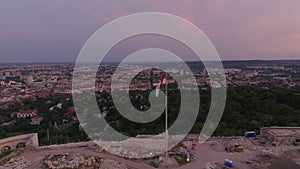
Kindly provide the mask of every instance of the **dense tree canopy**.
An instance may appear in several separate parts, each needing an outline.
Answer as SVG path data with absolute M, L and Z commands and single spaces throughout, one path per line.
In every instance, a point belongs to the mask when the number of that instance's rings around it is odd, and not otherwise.
M 252 130 L 259 132 L 260 127 L 271 126 L 300 126 L 300 89 L 284 88 L 273 88 L 267 89 L 251 86 L 245 87 L 228 87 L 227 100 L 223 116 L 219 125 L 214 135 L 223 135 L 227 136 L 234 135 L 242 135 L 246 131 Z M 36 101 L 25 101 L 23 105 L 17 104 L 11 108 L 6 110 L 0 110 L 2 116 L 3 122 L 8 122 L 12 120 L 16 120 L 15 125 L 5 126 L 0 127 L 0 138 L 3 138 L 15 135 L 27 133 L 38 132 L 41 145 L 51 144 L 55 144 L 81 141 L 89 139 L 85 133 L 79 126 L 79 121 L 73 124 L 63 131 L 59 131 L 53 126 L 56 124 L 64 124 L 63 115 L 67 112 L 69 107 L 73 106 L 73 102 L 71 98 L 66 98 L 49 96 L 48 98 L 37 99 Z M 164 132 L 164 113 L 157 119 L 150 123 L 145 124 L 132 122 L 122 116 L 116 109 L 112 108 L 114 104 L 108 92 L 97 93 L 98 104 L 100 112 L 107 111 L 108 113 L 105 119 L 113 128 L 122 133 L 129 136 L 135 136 L 138 134 L 156 134 Z M 199 112 L 196 122 L 190 133 L 200 133 L 206 119 L 210 106 L 210 98 L 211 100 L 210 90 L 200 90 L 201 98 Z M 170 127 L 177 118 L 180 107 L 180 90 L 174 89 L 169 92 L 169 125 Z M 30 119 L 18 119 L 15 117 L 11 118 L 9 114 L 24 109 L 37 109 L 39 113 L 44 119 L 40 125 L 30 125 Z M 134 107 L 138 109 L 143 106 L 142 110 L 146 110 L 151 106 L 148 99 L 149 91 L 130 91 L 131 101 Z M 51 112 L 49 108 L 61 102 L 64 103 L 62 109 L 55 108 Z M 185 125 L 184 120 L 181 125 Z

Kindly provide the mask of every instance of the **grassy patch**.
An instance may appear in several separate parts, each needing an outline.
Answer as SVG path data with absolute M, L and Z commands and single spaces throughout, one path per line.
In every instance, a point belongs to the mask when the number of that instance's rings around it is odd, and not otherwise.
M 150 164 L 152 167 L 157 168 L 159 167 L 159 164 L 157 162 L 153 161 L 151 161 Z
M 4 160 L 4 158 L 8 156 L 8 155 L 14 151 L 10 150 L 5 152 L 1 154 L 0 155 L 0 164 L 1 164 L 7 160 Z
M 175 156 L 174 158 L 180 166 L 187 164 L 187 156 L 185 155 L 178 155 L 180 156 Z

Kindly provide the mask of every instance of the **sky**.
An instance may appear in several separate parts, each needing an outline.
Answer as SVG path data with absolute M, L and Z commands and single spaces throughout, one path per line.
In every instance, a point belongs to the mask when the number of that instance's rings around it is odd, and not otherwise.
M 6 0 L 0 0 L 0 63 L 11 62 L 74 62 L 84 44 L 91 35 L 104 25 L 113 20 L 126 15 L 141 12 L 161 12 L 173 14 L 184 18 L 196 25 L 207 35 L 214 45 L 222 60 L 287 59 L 300 59 L 300 0 L 253 0 L 249 1 L 231 0 L 126 0 L 111 0 L 107 1 L 93 0 L 28 0 L 24 1 Z M 138 38 L 133 42 L 128 41 L 129 46 L 119 47 L 114 54 L 114 58 L 128 53 L 122 51 L 130 47 L 144 43 L 140 46 L 148 47 L 157 38 Z M 171 42 L 163 47 L 178 49 L 176 42 Z M 182 57 L 188 57 L 186 52 Z

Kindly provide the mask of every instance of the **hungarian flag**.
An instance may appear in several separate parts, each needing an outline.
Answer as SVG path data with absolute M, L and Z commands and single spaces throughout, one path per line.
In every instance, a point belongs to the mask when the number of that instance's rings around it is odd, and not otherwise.
M 159 83 L 156 87 L 156 97 L 158 97 L 161 89 L 165 89 L 166 87 L 166 82 L 167 84 L 166 79 L 166 75 L 167 77 L 166 72 L 161 79 Z

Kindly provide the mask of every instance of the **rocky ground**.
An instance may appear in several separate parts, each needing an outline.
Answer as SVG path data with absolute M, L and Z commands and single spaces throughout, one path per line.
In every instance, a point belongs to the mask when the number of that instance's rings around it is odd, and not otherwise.
M 1 164 L 0 169 L 23 169 L 27 168 L 32 165 L 31 161 L 27 160 L 29 159 L 24 158 L 24 156 L 20 156 L 22 157 L 12 158 L 8 161 L 2 165 Z
M 242 137 L 219 137 L 217 138 L 210 138 L 207 142 L 200 144 L 192 151 L 195 157 L 195 159 L 181 165 L 177 164 L 175 159 L 176 155 L 170 155 L 173 162 L 171 168 L 190 169 L 198 168 L 201 169 L 218 169 L 223 168 L 225 159 L 232 161 L 235 169 L 300 169 L 300 147 L 290 146 L 279 146 L 275 147 L 271 145 L 262 145 L 255 139 L 249 139 Z M 99 147 L 68 147 L 64 148 L 56 148 L 32 150 L 26 150 L 16 157 L 12 158 L 4 163 L 0 164 L 0 169 L 11 169 L 26 168 L 30 169 L 47 168 L 55 169 L 72 168 L 85 168 L 90 169 L 94 168 L 109 169 L 149 169 L 153 168 L 153 162 L 157 163 L 159 168 L 167 167 L 162 163 L 160 163 L 158 158 L 143 160 L 130 160 L 110 154 Z M 184 141 L 182 145 L 172 150 L 172 153 L 182 153 L 189 152 L 189 146 L 196 141 Z M 233 152 L 227 152 L 226 147 L 237 144 L 243 147 L 243 151 Z
M 112 160 L 106 159 L 102 159 L 100 163 L 100 169 L 127 169 L 126 165 L 123 163 L 117 162 Z
M 96 157 L 92 156 L 87 158 L 79 154 L 73 155 L 68 154 L 70 153 L 65 153 L 63 154 L 57 154 L 51 155 L 45 158 L 44 160 L 44 164 L 47 168 L 52 169 L 56 169 L 75 168 L 99 168 L 99 159 Z

